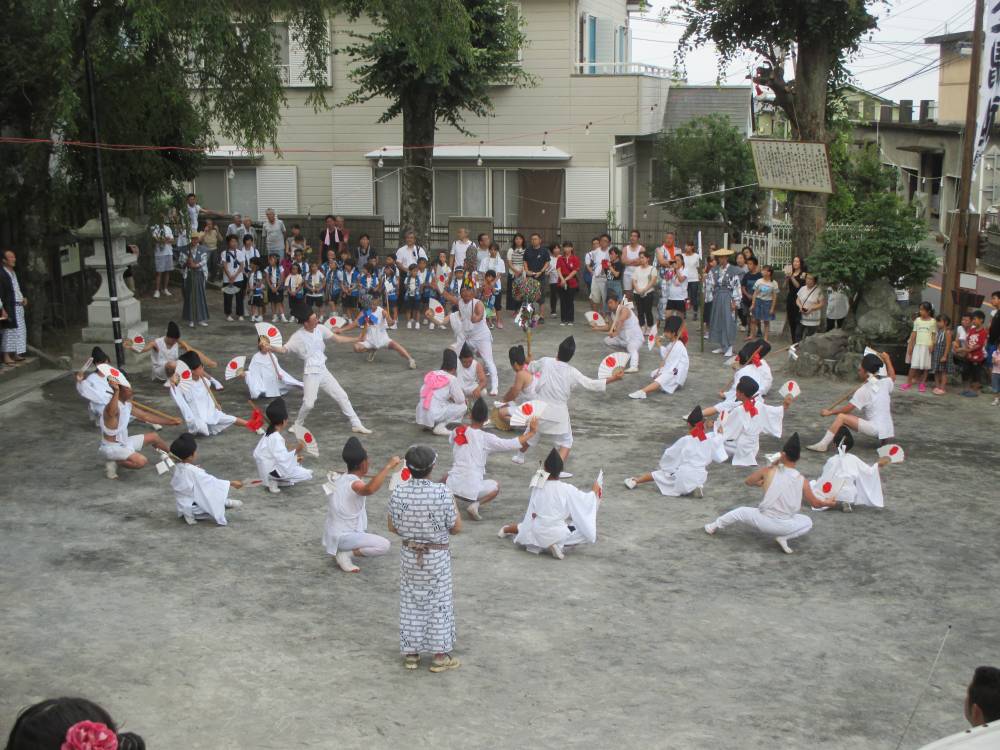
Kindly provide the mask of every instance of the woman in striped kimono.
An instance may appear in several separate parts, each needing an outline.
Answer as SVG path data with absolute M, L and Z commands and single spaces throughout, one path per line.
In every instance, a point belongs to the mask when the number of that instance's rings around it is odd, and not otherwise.
M 405 464 L 411 478 L 398 484 L 391 494 L 388 506 L 388 529 L 402 538 L 400 562 L 400 647 L 406 669 L 416 670 L 419 666 L 421 653 L 433 653 L 430 672 L 440 672 L 459 667 L 459 660 L 450 655 L 456 636 L 453 602 L 451 560 L 448 542 L 450 535 L 461 531 L 461 521 L 451 491 L 443 484 L 432 482 L 428 477 L 437 459 L 435 451 L 429 447 L 417 445 L 410 448 L 405 455 Z

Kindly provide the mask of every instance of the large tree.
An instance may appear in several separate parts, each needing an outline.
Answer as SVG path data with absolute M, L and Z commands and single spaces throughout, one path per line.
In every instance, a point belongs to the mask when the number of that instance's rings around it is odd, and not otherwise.
M 369 34 L 355 34 L 355 42 L 345 49 L 357 64 L 351 75 L 357 87 L 344 102 L 346 106 L 379 98 L 388 99 L 388 105 L 378 121 L 387 122 L 402 116 L 403 136 L 401 227 L 412 226 L 425 243 L 430 230 L 433 189 L 432 157 L 437 123 L 442 121 L 471 136 L 463 121 L 466 113 L 480 117 L 493 112 L 490 94 L 497 85 L 529 85 L 533 80 L 519 65 L 519 51 L 525 41 L 515 6 L 507 0 L 343 0 L 343 5 L 353 20 L 367 15 L 376 28 Z
M 744 0 L 680 0 L 677 7 L 687 25 L 682 37 L 682 48 L 711 43 L 717 48 L 721 69 L 747 51 L 757 56 L 759 63 L 753 81 L 773 90 L 776 103 L 787 116 L 795 140 L 828 142 L 827 109 L 829 92 L 846 79 L 845 61 L 856 51 L 863 36 L 875 28 L 878 20 L 868 9 L 886 0 L 768 0 L 764 3 Z M 792 207 L 793 239 L 797 253 L 808 255 L 825 224 L 827 194 L 795 193 Z M 792 59 L 790 77 L 786 72 L 786 58 Z
M 716 114 L 696 119 L 660 136 L 655 147 L 658 168 L 653 175 L 653 191 L 657 200 L 670 201 L 671 212 L 683 219 L 704 220 L 722 219 L 739 231 L 747 230 L 756 224 L 761 191 L 752 187 L 725 193 L 713 192 L 724 188 L 754 183 L 755 175 L 752 154 L 743 133 L 724 116 Z M 702 193 L 714 193 L 684 200 L 679 199 Z
M 196 175 L 206 149 L 220 137 L 252 150 L 274 147 L 284 99 L 271 27 L 275 16 L 283 17 L 306 50 L 306 73 L 315 84 L 325 83 L 326 57 L 330 51 L 327 17 L 331 2 L 320 0 L 8 0 L 0 37 L 0 128 L 5 140 L 0 147 L 0 228 L 4 242 L 16 247 L 27 275 L 30 336 L 36 344 L 40 338 L 41 314 L 29 312 L 44 309 L 43 285 L 52 273 L 47 264 L 52 247 L 68 229 L 97 214 L 93 148 L 65 143 L 92 141 L 92 126 L 83 61 L 85 43 L 93 59 L 102 142 L 149 148 L 102 150 L 107 189 L 126 210 L 135 210 Z M 316 87 L 313 98 L 316 106 L 324 106 L 323 91 Z

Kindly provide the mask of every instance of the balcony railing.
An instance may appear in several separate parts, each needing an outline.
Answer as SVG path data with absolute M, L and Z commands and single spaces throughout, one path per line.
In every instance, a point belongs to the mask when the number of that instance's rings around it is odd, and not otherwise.
M 580 75 L 642 76 L 669 79 L 673 77 L 674 73 L 673 69 L 643 63 L 633 62 L 579 62 L 574 64 L 574 73 Z

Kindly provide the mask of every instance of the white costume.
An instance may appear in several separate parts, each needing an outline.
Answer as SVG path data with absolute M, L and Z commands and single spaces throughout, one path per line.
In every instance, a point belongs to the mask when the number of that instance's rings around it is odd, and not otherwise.
M 773 377 L 771 369 L 765 360 L 761 360 L 760 367 L 750 363 L 741 367 L 735 374 L 730 387 L 724 394 L 724 400 L 714 406 L 717 412 L 729 411 L 737 407 L 736 388 L 741 378 L 747 376 L 759 385 L 757 396 L 762 398 L 766 396 L 773 382 Z
M 141 451 L 145 441 L 143 435 L 128 436 L 128 424 L 131 418 L 132 402 L 119 402 L 118 428 L 113 431 L 105 426 L 103 411 L 98 422 L 101 434 L 99 453 L 106 461 L 125 461 L 134 453 Z M 107 441 L 106 437 L 114 438 L 114 442 Z
M 208 378 L 191 379 L 186 386 L 170 385 L 170 392 L 184 419 L 188 431 L 194 434 L 207 436 L 219 434 L 237 421 L 236 417 L 222 412 L 216 405 L 211 393 Z
M 340 551 L 350 552 L 357 549 L 365 557 L 385 555 L 390 549 L 390 540 L 377 535 L 366 533 L 367 521 L 366 498 L 352 490 L 351 486 L 362 479 L 354 474 L 344 474 L 337 477 L 332 483 L 332 492 L 327 489 L 328 507 L 322 542 L 327 553 L 335 555 Z
M 719 517 L 711 526 L 721 530 L 735 523 L 742 523 L 752 527 L 765 534 L 776 538 L 781 537 L 789 540 L 803 535 L 809 531 L 813 524 L 809 517 L 799 512 L 801 508 L 803 489 L 803 477 L 797 470 L 781 464 L 776 469 L 762 501 L 757 508 L 745 506 L 739 507 Z
M 477 353 L 482 360 L 490 381 L 490 392 L 496 392 L 499 387 L 498 372 L 493 358 L 492 341 L 492 335 L 486 323 L 485 308 L 483 317 L 480 321 L 473 323 L 472 317 L 477 305 L 482 307 L 482 302 L 475 299 L 465 302 L 459 298 L 458 311 L 461 318 L 463 334 L 460 343 L 456 341 L 459 352 L 463 343 L 468 343 Z
M 703 440 L 689 434 L 680 438 L 667 448 L 661 457 L 658 469 L 652 472 L 653 479 L 662 494 L 668 496 L 682 496 L 704 486 L 708 476 L 706 468 L 713 461 L 723 463 L 728 457 L 722 444 L 718 441 L 707 438 Z
M 303 390 L 303 401 L 295 421 L 296 425 L 302 426 L 314 406 L 320 389 L 330 395 L 338 405 L 353 427 L 362 427 L 362 422 L 354 410 L 347 394 L 327 368 L 325 346 L 328 339 L 332 338 L 334 334 L 325 326 L 317 325 L 313 331 L 308 331 L 303 327 L 294 333 L 285 346 L 285 350 L 300 357 L 304 361 Z
M 834 499 L 850 504 L 864 505 L 881 508 L 885 506 L 880 477 L 880 468 L 878 463 L 869 465 L 850 453 L 840 448 L 837 454 L 828 459 L 819 478 L 809 483 L 814 493 L 826 495 L 823 489 L 824 485 L 843 479 L 844 484 Z
M 151 376 L 153 380 L 165 381 L 168 377 L 166 370 L 166 365 L 171 362 L 176 362 L 179 357 L 179 342 L 176 340 L 172 347 L 167 345 L 164 337 L 159 337 L 154 340 L 154 348 L 150 350 L 151 372 Z
M 498 489 L 497 481 L 485 479 L 486 464 L 490 453 L 497 452 L 511 452 L 520 449 L 519 439 L 503 439 L 483 430 L 465 426 L 461 426 L 451 433 L 449 440 L 453 450 L 453 464 L 448 473 L 446 485 L 456 497 L 475 502 Z M 464 443 L 460 444 L 460 439 L 464 439 Z
M 781 438 L 784 410 L 783 406 L 769 406 L 756 399 L 749 400 L 757 414 L 752 416 L 750 412 L 741 402 L 734 408 L 723 413 L 716 422 L 712 439 L 723 442 L 726 451 L 732 458 L 732 466 L 756 466 L 759 447 L 759 437 L 762 432 Z
M 259 476 L 262 482 L 269 483 L 276 480 L 281 483 L 291 484 L 311 480 L 313 471 L 301 467 L 297 460 L 296 451 L 288 449 L 280 432 L 276 431 L 261 437 L 253 453 Z
M 385 311 L 379 306 L 374 309 L 371 314 L 375 319 L 376 323 L 368 323 L 365 328 L 365 334 L 363 339 L 360 343 L 367 349 L 372 350 L 376 350 L 388 347 L 391 340 L 388 334 L 388 328 Z
M 537 444 L 540 434 L 555 436 L 555 446 L 570 449 L 573 441 L 568 402 L 574 387 L 579 386 L 591 391 L 606 392 L 606 381 L 602 379 L 592 379 L 585 376 L 569 364 L 550 357 L 545 357 L 529 363 L 529 370 L 541 376 L 535 388 L 537 398 L 546 404 L 545 410 L 539 418 L 538 433 L 529 441 L 531 445 Z
M 214 477 L 196 465 L 178 462 L 175 465 L 170 487 L 174 490 L 178 517 L 194 518 L 212 518 L 219 525 L 227 525 L 225 514 L 230 487 L 230 482 Z
M 415 418 L 418 425 L 431 428 L 437 425 L 461 421 L 467 412 L 466 400 L 457 377 L 443 370 L 435 370 L 425 376 L 417 406 Z
M 114 391 L 105 378 L 95 371 L 81 381 L 76 382 L 77 393 L 88 402 L 88 412 L 91 420 L 95 425 L 99 423 L 104 408 L 113 396 Z
M 635 312 L 626 303 L 621 303 L 615 314 L 616 321 L 622 324 L 616 330 L 616 335 L 605 337 L 604 342 L 607 346 L 624 350 L 628 352 L 630 358 L 629 363 L 629 368 L 637 368 L 639 363 L 639 349 L 643 345 L 645 338 L 639 325 Z M 618 319 L 625 315 L 619 311 L 624 310 L 629 313 L 622 322 Z
M 480 386 L 478 375 L 479 364 L 474 358 L 469 367 L 465 367 L 459 359 L 457 375 L 462 390 L 466 397 L 471 397 L 474 392 Z
M 683 342 L 678 339 L 668 345 L 660 348 L 662 365 L 651 373 L 651 377 L 665 393 L 672 394 L 685 383 L 689 368 L 689 359 L 686 347 Z
M 858 389 L 850 400 L 850 404 L 859 412 L 859 432 L 883 440 L 894 438 L 894 427 L 891 415 L 891 393 L 894 387 L 893 381 L 885 377 L 869 376 L 866 382 Z
M 547 479 L 541 486 L 532 490 L 527 509 L 523 519 L 518 525 L 518 532 L 513 541 L 535 554 L 554 545 L 561 551 L 562 547 L 585 543 L 596 543 L 597 535 L 596 519 L 599 501 L 595 492 L 584 492 L 571 485 L 558 480 Z
M 245 372 L 245 381 L 252 400 L 265 397 L 273 398 L 285 395 L 293 386 L 302 388 L 304 384 L 282 369 L 273 354 L 258 351 L 252 358 Z

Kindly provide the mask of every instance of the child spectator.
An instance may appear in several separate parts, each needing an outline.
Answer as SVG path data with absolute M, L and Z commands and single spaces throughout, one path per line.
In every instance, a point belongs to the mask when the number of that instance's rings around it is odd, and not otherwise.
M 484 277 L 484 281 L 481 294 L 481 298 L 484 305 L 486 318 L 488 327 L 493 328 L 495 323 L 502 329 L 502 317 L 497 315 L 496 306 L 500 298 L 501 292 L 498 281 L 496 271 L 490 269 L 485 272 Z
M 390 330 L 396 330 L 398 325 L 398 291 L 399 287 L 396 273 L 397 269 L 391 255 L 385 260 L 387 261 L 382 270 L 381 281 L 381 286 L 385 307 L 388 311 L 391 321 Z
M 1000 349 L 994 349 L 991 359 L 992 363 L 991 376 L 991 388 L 994 394 L 992 405 L 996 406 L 1000 405 Z
M 265 274 L 265 278 L 267 286 L 267 297 L 272 315 L 272 322 L 278 322 L 280 316 L 281 322 L 287 322 L 284 306 L 284 275 L 279 263 L 279 256 L 271 253 L 268 257 L 268 264 Z
M 404 309 L 407 315 L 407 328 L 420 328 L 419 314 L 421 303 L 421 294 L 420 281 L 418 277 L 418 267 L 415 262 L 408 267 L 408 274 L 404 282 Z
M 934 365 L 935 381 L 935 387 L 933 393 L 937 395 L 943 395 L 946 391 L 946 387 L 949 375 L 953 372 L 953 365 L 951 357 L 953 333 L 951 327 L 951 320 L 947 315 L 941 314 L 936 319 L 937 329 L 934 349 L 932 359 Z
M 450 275 L 452 270 L 448 263 L 448 254 L 444 251 L 438 252 L 437 260 L 433 268 L 435 280 L 436 294 L 440 295 L 446 287 Z
M 322 320 L 324 302 L 325 298 L 325 279 L 316 262 L 310 263 L 310 271 L 306 281 L 306 292 L 307 304 L 314 310 L 318 317 Z
M 751 339 L 755 334 L 755 329 L 759 327 L 759 334 L 765 341 L 769 340 L 770 323 L 775 319 L 775 310 L 779 287 L 773 276 L 773 265 L 764 265 L 761 270 L 761 278 L 754 283 L 751 305 L 752 314 L 751 333 Z
M 963 378 L 966 388 L 961 395 L 967 397 L 978 397 L 981 389 L 981 377 L 985 355 L 985 348 L 988 336 L 984 327 L 985 317 L 983 311 L 977 310 L 972 313 L 970 325 L 967 331 L 966 345 L 959 350 L 964 357 Z
M 826 318 L 827 318 L 826 330 L 829 331 L 835 328 L 840 329 L 843 325 L 849 311 L 849 299 L 842 289 L 841 284 L 837 284 L 828 289 Z
M 301 274 L 301 266 L 297 263 L 292 263 L 290 272 L 285 279 L 285 285 L 289 300 L 290 309 L 295 315 L 296 307 L 296 302 L 304 301 L 305 291 L 304 287 L 305 283 L 303 276 Z
M 360 293 L 359 284 L 360 277 L 353 260 L 346 252 L 343 256 L 343 268 L 338 275 L 341 291 L 341 299 L 345 316 L 349 318 L 354 318 L 353 311 L 357 309 L 357 301 Z
M 557 243 L 549 244 L 550 265 L 547 277 L 550 303 L 550 317 L 558 316 L 560 292 L 558 265 L 558 261 L 562 253 L 562 247 Z M 542 299 L 544 300 L 544 290 Z
M 621 250 L 617 247 L 611 247 L 609 252 L 610 260 L 608 267 L 607 275 L 606 296 L 614 295 L 618 300 L 622 299 L 623 291 L 623 276 L 625 267 L 621 259 Z
M 250 258 L 250 269 L 248 280 L 247 295 L 248 293 L 251 319 L 252 322 L 262 322 L 264 314 L 264 298 L 267 285 L 260 267 L 261 261 L 259 257 Z
M 910 365 L 907 381 L 900 389 L 905 391 L 910 389 L 916 379 L 920 377 L 919 391 L 923 394 L 926 390 L 926 382 L 929 371 L 933 370 L 932 351 L 935 342 L 936 324 L 933 318 L 933 308 L 929 302 L 922 302 L 919 307 L 919 312 L 913 323 L 913 329 L 909 338 L 906 360 Z
M 429 306 L 429 301 L 434 294 L 436 289 L 434 272 L 428 265 L 428 259 L 421 257 L 417 261 L 418 271 L 417 275 L 420 287 L 421 308 L 419 312 L 418 323 L 423 317 L 423 313 Z M 430 326 L 434 326 L 433 322 L 431 322 Z

